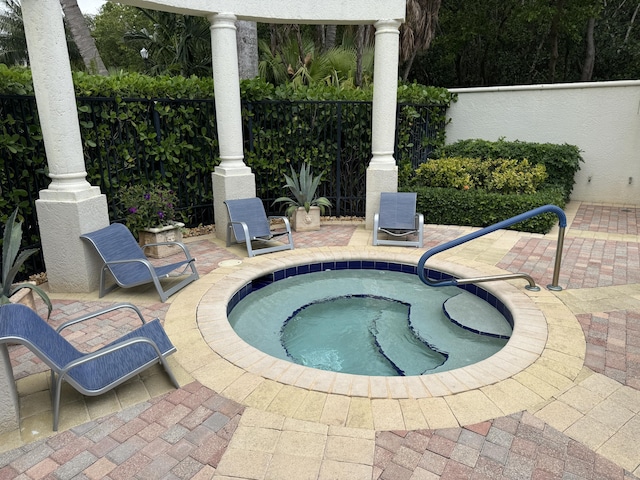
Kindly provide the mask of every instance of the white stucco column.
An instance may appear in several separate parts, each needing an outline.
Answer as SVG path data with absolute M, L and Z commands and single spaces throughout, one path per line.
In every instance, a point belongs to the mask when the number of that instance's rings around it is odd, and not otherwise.
M 366 190 L 366 228 L 370 230 L 373 226 L 373 218 L 379 207 L 380 193 L 384 191 L 397 191 L 397 166 L 394 158 L 395 130 L 395 123 L 397 104 L 398 71 L 399 51 L 399 32 L 400 20 L 379 20 L 375 25 L 374 84 L 372 114 L 372 158 L 367 169 Z
M 40 191 L 40 197 L 36 203 L 42 246 L 50 289 L 54 292 L 89 292 L 97 289 L 99 265 L 96 255 L 82 244 L 78 235 L 109 225 L 106 197 L 100 193 L 99 187 L 92 186 L 87 180 L 74 90 L 61 9 L 59 0 L 21 0 L 22 12 L 38 112 L 44 141 L 51 182 L 47 189 Z
M 212 175 L 216 236 L 221 239 L 225 239 L 228 215 L 223 201 L 227 199 L 247 198 L 256 196 L 255 177 L 250 168 L 244 164 L 240 89 L 236 37 L 236 16 L 230 13 L 219 13 L 208 16 L 211 26 L 212 62 L 215 96 L 216 119 L 221 162 Z

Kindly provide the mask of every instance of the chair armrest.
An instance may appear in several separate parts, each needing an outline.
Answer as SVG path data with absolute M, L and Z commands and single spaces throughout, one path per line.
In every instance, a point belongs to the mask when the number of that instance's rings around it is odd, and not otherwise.
M 96 359 L 139 343 L 146 343 L 151 345 L 155 350 L 159 359 L 163 356 L 160 350 L 154 341 L 145 337 L 138 337 L 126 340 L 110 346 L 88 354 L 67 364 L 61 369 L 60 376 L 64 377 L 68 371 L 73 368 Z
M 148 259 L 136 258 L 135 259 L 117 260 L 109 261 L 104 264 L 106 266 L 120 264 L 125 264 L 134 262 L 141 263 L 147 267 L 151 272 L 155 269 Z
M 246 222 L 238 221 L 229 221 L 228 226 L 235 225 L 240 225 L 243 230 L 245 238 L 241 241 L 251 240 L 251 237 L 249 231 L 248 226 Z M 235 231 L 234 234 L 235 236 Z
M 86 320 L 97 317 L 104 314 L 120 309 L 127 308 L 133 309 L 140 319 L 143 324 L 146 322 L 139 308 L 132 304 L 126 303 L 120 303 L 91 313 L 68 321 L 60 325 L 56 330 L 58 333 L 67 327 Z
M 268 216 L 268 220 L 280 219 L 284 221 L 286 231 L 289 232 L 290 230 L 290 222 L 288 217 L 287 216 L 283 216 L 279 215 L 281 216 Z

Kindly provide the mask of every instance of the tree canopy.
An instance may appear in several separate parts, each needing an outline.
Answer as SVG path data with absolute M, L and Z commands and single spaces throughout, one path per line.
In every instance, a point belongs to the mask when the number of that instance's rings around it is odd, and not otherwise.
M 405 81 L 444 87 L 536 84 L 541 83 L 635 79 L 640 78 L 640 37 L 636 23 L 640 20 L 640 0 L 485 0 L 478 2 L 463 0 L 408 0 L 406 21 L 400 31 L 399 74 Z M 275 84 L 290 83 L 304 85 L 315 83 L 356 86 L 372 82 L 373 62 L 373 26 L 317 25 L 278 25 L 258 24 L 255 30 L 239 35 L 239 42 L 245 42 L 240 54 L 257 56 L 244 64 L 248 72 L 255 72 L 256 65 L 262 78 Z M 104 63 L 110 72 L 131 71 L 155 74 L 211 76 L 211 51 L 209 25 L 206 19 L 148 10 L 107 2 L 96 16 L 86 18 Z M 10 65 L 28 63 L 18 0 L 0 0 L 0 62 Z M 74 68 L 83 68 L 76 60 L 78 49 L 70 42 Z M 140 56 L 142 48 L 149 54 L 146 60 Z
M 640 71 L 640 40 L 636 23 L 640 2 L 625 0 L 486 0 L 480 2 L 470 2 L 463 0 L 448 0 L 442 4 L 439 16 L 439 26 L 430 49 L 416 59 L 413 75 L 419 82 L 447 87 L 532 84 L 592 80 L 638 79 Z

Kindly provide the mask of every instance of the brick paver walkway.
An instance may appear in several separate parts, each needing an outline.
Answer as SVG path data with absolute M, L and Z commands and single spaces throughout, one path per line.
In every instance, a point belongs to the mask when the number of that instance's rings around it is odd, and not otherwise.
M 18 478 L 91 478 L 216 478 L 216 469 L 230 442 L 245 408 L 194 381 L 169 393 L 50 437 L 0 454 L 0 480 Z M 372 479 L 394 480 L 455 479 L 634 479 L 633 475 L 527 412 L 519 413 L 460 428 L 429 430 L 376 432 Z M 583 205 L 578 210 L 566 237 L 561 283 L 569 289 L 640 284 L 640 268 L 637 241 L 598 239 L 572 235 L 571 230 L 637 235 L 637 209 Z M 584 330 L 587 343 L 585 366 L 636 389 L 640 387 L 640 311 L 620 310 L 576 315 Z M 523 236 L 497 266 L 509 271 L 525 271 L 541 282 L 551 277 L 555 252 L 555 239 Z M 69 338 L 83 347 L 96 348 L 127 327 L 127 318 L 113 318 L 89 327 L 79 327 L 69 332 Z M 296 248 L 326 245 L 347 245 L 355 230 L 354 226 L 331 225 L 318 232 L 295 233 Z M 214 269 L 220 261 L 238 257 L 204 239 L 189 244 L 202 275 Z M 55 301 L 52 323 L 93 310 L 109 302 L 80 302 Z M 13 346 L 11 356 L 16 378 L 46 370 L 26 351 Z M 463 235 L 462 227 L 442 227 L 426 236 L 425 249 Z M 168 304 L 144 306 L 144 314 L 164 318 Z
M 236 428 L 243 410 L 242 406 L 221 396 L 194 381 L 173 392 L 114 414 L 17 449 L 0 454 L 0 479 L 25 478 L 78 479 L 82 478 L 124 480 L 132 478 L 147 479 L 172 478 L 211 478 Z
M 571 225 L 571 229 L 598 232 L 638 235 L 639 231 L 638 226 L 640 223 L 640 209 L 629 207 L 624 207 L 592 205 L 585 204 L 581 206 L 577 216 Z
M 588 238 L 574 238 L 567 236 L 564 245 L 560 278 L 560 283 L 570 289 L 604 287 L 614 285 L 622 285 L 640 283 L 640 270 L 638 266 L 640 258 L 640 244 L 624 241 L 604 240 Z M 542 283 L 546 279 L 552 278 L 556 251 L 556 240 L 532 238 L 520 240 L 497 266 L 513 272 L 529 272 L 536 281 Z

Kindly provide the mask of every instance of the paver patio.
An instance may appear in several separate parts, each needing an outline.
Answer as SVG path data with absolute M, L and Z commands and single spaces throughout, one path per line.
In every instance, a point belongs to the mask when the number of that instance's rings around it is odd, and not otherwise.
M 559 374 L 536 377 L 536 370 L 518 376 L 518 382 L 549 398 L 527 409 L 503 414 L 513 399 L 495 399 L 485 404 L 483 396 L 466 395 L 434 397 L 421 401 L 362 398 L 305 391 L 243 373 L 238 379 L 229 372 L 228 385 L 217 391 L 202 372 L 192 375 L 202 361 L 224 368 L 212 351 L 203 360 L 190 346 L 203 341 L 195 331 L 180 327 L 182 317 L 195 317 L 200 299 L 221 277 L 219 262 L 247 257 L 239 246 L 228 247 L 210 235 L 187 239 L 202 278 L 162 304 L 153 290 L 116 291 L 99 300 L 96 295 L 51 295 L 54 306 L 52 325 L 117 301 L 131 301 L 140 306 L 147 317 L 157 316 L 163 320 L 180 351 L 169 359 L 183 388 L 175 390 L 157 367 L 109 393 L 96 398 L 85 398 L 67 389 L 63 394 L 60 433 L 52 433 L 46 368 L 23 347 L 12 347 L 11 358 L 21 397 L 21 431 L 0 436 L 0 478 L 88 478 L 415 479 L 552 479 L 631 479 L 640 474 L 640 265 L 637 220 L 640 210 L 632 206 L 596 205 L 573 202 L 566 207 L 569 222 L 559 283 L 565 290 L 537 298 L 539 302 L 551 299 L 559 322 L 565 312 L 575 318 L 585 335 L 584 349 L 571 359 L 583 359 L 573 382 Z M 498 232 L 454 252 L 458 260 L 495 270 L 529 272 L 542 287 L 551 281 L 557 234 L 535 235 L 512 232 Z M 370 235 L 359 222 L 325 222 L 319 232 L 295 233 L 296 249 L 370 245 Z M 129 329 L 131 317 L 115 316 L 70 330 L 68 338 L 80 348 L 94 349 Z M 471 231 L 466 227 L 426 225 L 424 250 Z M 456 404 L 470 399 L 476 410 L 467 418 L 486 417 L 468 424 L 456 417 Z M 352 428 L 349 424 L 367 425 L 371 428 Z M 375 428 L 383 423 L 395 428 Z

